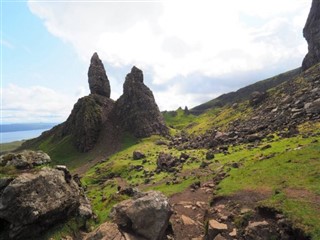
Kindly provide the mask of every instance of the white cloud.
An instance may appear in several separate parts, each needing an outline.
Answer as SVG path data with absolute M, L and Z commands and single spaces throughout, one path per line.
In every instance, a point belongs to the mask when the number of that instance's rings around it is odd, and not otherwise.
M 11 84 L 7 87 L 2 89 L 2 104 L 0 109 L 2 116 L 2 121 L 5 122 L 61 122 L 65 120 L 70 113 L 74 102 L 78 99 L 74 97 L 72 98 L 67 96 L 48 88 L 37 86 L 32 86 L 28 88 L 23 88 L 16 85 Z
M 117 66 L 136 65 L 143 69 L 148 69 L 153 71 L 153 84 L 170 84 L 170 80 L 178 76 L 186 77 L 196 73 L 212 78 L 236 72 L 247 72 L 260 70 L 281 64 L 297 67 L 297 63 L 301 61 L 306 51 L 306 43 L 302 36 L 302 28 L 306 19 L 311 4 L 311 0 L 271 0 L 267 1 L 245 0 L 241 1 L 235 0 L 218 1 L 206 0 L 199 1 L 193 0 L 172 0 L 156 2 L 80 2 L 62 2 L 58 3 L 29 1 L 29 7 L 33 13 L 43 19 L 48 30 L 54 35 L 73 45 L 80 57 L 87 62 L 93 51 L 98 51 L 101 58 L 110 65 Z M 169 87 L 167 93 L 157 94 L 161 106 L 168 108 L 173 104 L 166 104 L 169 95 L 183 98 L 186 94 L 174 95 L 173 87 Z M 190 92 L 190 105 L 194 105 L 194 100 L 198 97 Z

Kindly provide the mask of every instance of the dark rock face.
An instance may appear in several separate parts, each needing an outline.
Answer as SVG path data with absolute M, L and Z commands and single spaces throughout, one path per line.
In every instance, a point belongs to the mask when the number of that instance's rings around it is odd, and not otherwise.
M 168 131 L 154 98 L 152 91 L 143 83 L 143 72 L 134 66 L 131 72 L 126 77 L 123 94 L 116 103 L 110 98 L 110 86 L 102 63 L 96 52 L 91 59 L 91 63 L 88 74 L 91 94 L 79 99 L 68 118 L 65 122 L 44 133 L 38 138 L 30 140 L 23 144 L 22 149 L 38 148 L 45 140 L 53 144 L 58 143 L 62 140 L 70 141 L 76 148 L 79 152 L 87 152 L 96 147 L 105 149 L 108 154 L 117 150 L 120 143 L 121 133 L 128 132 L 137 137 L 147 137 L 154 134 L 167 135 Z
M 96 94 L 92 94 L 78 100 L 66 122 L 64 123 L 62 132 L 62 136 L 72 135 L 74 143 L 78 150 L 82 152 L 86 152 L 92 149 L 95 145 L 99 137 L 101 129 L 106 121 L 109 114 L 114 106 L 114 102 L 110 99 L 101 96 Z
M 88 201 L 85 197 L 82 190 L 74 180 L 68 178 L 65 172 L 57 169 L 45 168 L 36 173 L 24 173 L 9 182 L 0 193 L 0 220 L 10 223 L 9 237 L 15 239 L 27 239 L 37 235 L 52 225 L 72 215 L 81 214 L 87 217 L 92 213 Z
M 303 61 L 302 66 L 302 70 L 306 70 L 316 64 L 320 62 L 320 1 L 318 0 L 313 0 L 309 15 L 305 26 L 303 30 L 303 34 L 308 43 L 308 52 Z
M 133 67 L 130 73 L 126 77 L 125 82 L 123 86 L 124 90 L 123 94 L 116 102 L 114 110 L 114 114 L 115 120 L 120 126 L 123 130 L 131 132 L 134 136 L 139 137 L 147 137 L 153 134 L 166 135 L 168 134 L 168 130 L 164 122 L 163 118 L 155 101 L 152 91 L 148 87 L 144 85 L 143 80 L 143 73 L 140 69 Z
M 110 88 L 110 84 L 107 76 L 102 62 L 99 58 L 98 54 L 94 53 L 91 59 L 91 62 L 88 73 L 88 80 L 91 93 L 92 94 L 96 94 L 110 98 L 110 94 L 111 92 Z
M 129 232 L 132 232 L 149 240 L 159 240 L 163 239 L 164 235 L 169 223 L 169 219 L 172 213 L 172 210 L 167 198 L 161 193 L 157 191 L 150 191 L 145 193 L 140 193 L 132 199 L 127 200 L 120 203 L 114 206 L 111 212 L 111 217 L 116 224 L 121 228 Z

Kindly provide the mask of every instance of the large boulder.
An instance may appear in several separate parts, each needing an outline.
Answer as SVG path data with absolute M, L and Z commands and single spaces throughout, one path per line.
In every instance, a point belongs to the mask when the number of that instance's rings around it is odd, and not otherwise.
M 308 52 L 303 61 L 302 66 L 302 70 L 306 70 L 316 64 L 320 62 L 320 8 L 320 1 L 318 0 L 312 0 L 312 4 L 307 21 L 303 30 L 303 34 L 308 43 Z
M 110 88 L 110 84 L 105 70 L 102 62 L 99 57 L 97 53 L 94 53 L 91 59 L 91 62 L 88 73 L 88 78 L 89 86 L 91 94 L 96 94 L 110 98 L 111 89 Z
M 143 73 L 141 70 L 134 66 L 131 71 L 126 77 L 125 82 L 123 86 L 123 94 L 116 102 L 114 109 L 114 114 L 115 120 L 118 124 L 123 130 L 131 132 L 135 137 L 147 137 L 153 135 L 153 134 L 166 135 L 168 134 L 168 130 L 165 124 L 162 116 L 156 103 L 152 92 L 143 82 Z
M 157 191 L 149 191 L 149 192 L 137 194 L 134 198 L 122 202 L 114 206 L 111 212 L 111 217 L 114 223 L 115 223 L 123 230 L 134 233 L 143 237 L 149 240 L 162 240 L 164 236 L 169 223 L 169 219 L 172 213 L 172 210 L 167 198 L 161 193 Z
M 29 239 L 37 235 L 51 226 L 63 220 L 66 220 L 69 216 L 82 214 L 82 217 L 87 218 L 92 214 L 90 205 L 82 190 L 74 180 L 70 178 L 70 174 L 66 168 L 59 168 L 63 170 L 48 168 L 44 168 L 38 172 L 30 173 L 23 173 L 13 180 L 7 181 L 7 185 L 0 191 L 0 220 L 10 224 L 9 237 L 15 239 Z

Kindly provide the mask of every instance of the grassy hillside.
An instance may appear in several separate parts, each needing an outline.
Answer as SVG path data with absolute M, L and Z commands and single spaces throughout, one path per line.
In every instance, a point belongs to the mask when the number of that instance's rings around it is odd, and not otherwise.
M 271 206 L 282 212 L 292 220 L 295 226 L 303 229 L 316 239 L 320 238 L 320 210 L 318 204 L 320 193 L 320 163 L 319 159 L 320 153 L 320 123 L 307 126 L 299 126 L 304 130 L 304 134 L 290 138 L 281 138 L 276 135 L 272 140 L 264 139 L 257 147 L 253 148 L 246 144 L 230 147 L 227 155 L 220 153 L 215 155 L 215 159 L 209 162 L 208 167 L 202 168 L 207 149 L 189 150 L 182 151 L 191 156 L 181 167 L 178 173 L 162 172 L 151 177 L 147 174 L 156 170 L 156 160 L 159 152 L 169 152 L 174 156 L 179 157 L 182 152 L 162 145 L 155 145 L 158 140 L 166 141 L 156 136 L 144 139 L 138 143 L 130 146 L 115 154 L 110 158 L 98 164 L 88 171 L 82 180 L 87 189 L 87 193 L 93 205 L 99 221 L 94 224 L 99 224 L 109 219 L 108 215 L 112 206 L 127 197 L 117 194 L 117 187 L 137 187 L 141 190 L 153 189 L 162 191 L 169 196 L 175 193 L 183 191 L 195 182 L 213 178 L 219 173 L 224 172 L 229 175 L 219 184 L 216 196 L 227 196 L 246 191 L 261 192 L 266 193 L 266 198 L 257 204 L 264 206 Z M 146 154 L 146 160 L 133 160 L 132 153 L 138 149 Z M 305 138 L 304 135 L 308 131 L 313 132 L 313 137 Z M 235 162 L 240 168 L 232 167 Z M 266 150 L 262 150 L 265 145 L 269 145 Z
M 190 112 L 197 115 L 202 113 L 209 109 L 220 107 L 222 107 L 228 104 L 232 104 L 232 103 L 244 101 L 249 99 L 251 93 L 255 91 L 259 91 L 264 92 L 281 84 L 284 82 L 292 80 L 300 74 L 302 68 L 298 68 L 278 75 L 261 81 L 255 83 L 240 89 L 235 92 L 224 94 L 214 99 L 193 108 Z

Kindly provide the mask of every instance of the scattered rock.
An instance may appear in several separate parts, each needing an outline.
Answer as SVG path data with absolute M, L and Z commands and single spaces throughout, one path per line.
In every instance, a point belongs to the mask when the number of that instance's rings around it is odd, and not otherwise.
M 214 152 L 210 150 L 206 152 L 206 158 L 207 160 L 211 160 L 214 159 L 215 155 L 214 157 Z
M 184 225 L 196 225 L 196 222 L 189 217 L 184 215 L 181 215 L 181 219 Z
M 250 97 L 250 104 L 254 106 L 259 104 L 260 103 L 266 98 L 267 94 L 264 92 L 262 92 L 256 91 L 252 93 Z
M 140 151 L 134 151 L 133 154 L 133 159 L 136 160 L 141 160 L 139 159 L 145 158 L 145 154 Z
M 116 224 L 122 229 L 142 236 L 150 240 L 161 240 L 164 236 L 165 231 L 168 227 L 169 219 L 172 213 L 171 207 L 169 203 L 167 198 L 161 193 L 156 191 L 150 191 L 148 192 L 139 194 L 132 199 L 127 200 L 120 203 L 114 206 L 111 212 L 111 217 Z
M 158 156 L 157 161 L 157 168 L 164 171 L 172 171 L 174 167 L 176 167 L 177 166 L 179 162 L 177 158 L 173 157 L 170 153 L 165 153 L 161 152 Z
M 206 239 L 207 240 L 215 239 L 216 236 L 220 233 L 227 230 L 228 228 L 228 226 L 226 224 L 220 223 L 217 221 L 213 219 L 208 221 L 208 227 Z

